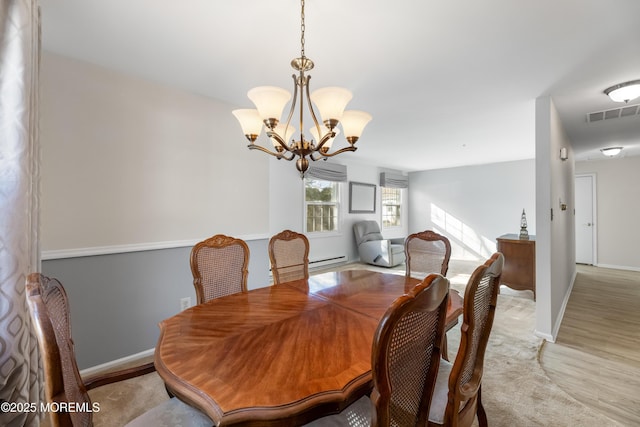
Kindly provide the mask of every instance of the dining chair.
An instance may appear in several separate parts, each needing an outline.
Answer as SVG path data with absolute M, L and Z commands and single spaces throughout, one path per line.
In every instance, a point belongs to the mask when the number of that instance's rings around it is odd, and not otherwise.
M 475 269 L 469 280 L 465 290 L 460 344 L 454 363 L 441 359 L 438 371 L 435 389 L 429 415 L 429 426 L 472 426 L 477 415 L 479 427 L 488 426 L 487 416 L 481 400 L 481 383 L 483 372 L 484 356 L 493 322 L 504 258 L 498 251 L 482 265 Z
M 427 230 L 409 235 L 405 240 L 406 268 L 406 276 L 423 277 L 427 274 L 435 272 L 446 276 L 451 253 L 451 246 L 448 238 L 431 230 Z
M 430 274 L 407 294 L 396 299 L 387 310 L 381 319 L 374 335 L 372 350 L 372 362 L 373 388 L 371 398 L 364 396 L 338 414 L 326 416 L 307 424 L 312 427 L 337 426 L 421 426 L 426 424 L 439 365 L 441 360 L 440 347 L 444 331 L 449 291 L 449 280 L 438 274 Z
M 300 279 L 309 279 L 309 274 L 308 266 L 309 264 L 309 243 L 308 239 L 305 235 L 289 230 L 285 230 L 273 236 L 270 238 L 268 249 L 274 283 L 277 284 Z
M 190 263 L 198 305 L 215 298 L 246 291 L 247 285 L 249 254 L 248 245 L 243 240 L 224 235 L 218 234 L 196 244 L 192 249 L 190 257 Z
M 38 273 L 33 273 L 28 276 L 26 286 L 27 303 L 37 336 L 43 367 L 46 402 L 51 403 L 68 403 L 84 410 L 64 411 L 49 411 L 52 427 L 83 427 L 92 425 L 93 421 L 92 402 L 87 391 L 97 387 L 150 373 L 155 370 L 153 363 L 149 363 L 135 367 L 96 376 L 83 380 L 80 375 L 77 365 L 71 331 L 70 312 L 67 295 L 63 286 L 57 279 L 49 278 Z M 203 413 L 173 397 L 133 420 L 127 426 L 132 427 L 170 425 L 195 426 L 212 426 L 212 421 Z

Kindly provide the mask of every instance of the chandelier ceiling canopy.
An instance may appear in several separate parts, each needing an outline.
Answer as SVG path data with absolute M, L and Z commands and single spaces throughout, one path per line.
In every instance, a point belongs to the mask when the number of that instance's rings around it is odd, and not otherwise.
M 292 75 L 294 87 L 293 95 L 287 90 L 272 86 L 261 86 L 249 90 L 247 95 L 254 105 L 256 109 L 239 109 L 232 112 L 240 123 L 242 130 L 249 142 L 248 148 L 262 151 L 281 159 L 291 160 L 296 159 L 296 167 L 303 178 L 309 166 L 309 159 L 314 161 L 331 157 L 344 152 L 356 150 L 355 143 L 360 137 L 365 127 L 372 117 L 367 112 L 345 109 L 353 94 L 349 90 L 338 87 L 326 87 L 310 92 L 309 84 L 310 76 L 304 73 L 314 68 L 314 62 L 305 56 L 305 0 L 301 0 L 301 56 L 291 61 L 291 67 L 299 73 Z M 338 124 L 342 125 L 342 132 L 349 145 L 335 151 L 331 151 L 334 140 L 340 132 Z M 264 125 L 267 137 L 272 141 L 273 149 L 261 145 L 256 143 Z M 305 105 L 313 122 L 308 134 L 304 133 Z M 291 124 L 298 103 L 299 133 L 295 138 L 296 130 Z M 285 122 L 281 122 L 281 117 L 285 107 L 291 100 L 291 105 Z M 316 108 L 320 117 L 320 122 L 316 113 Z

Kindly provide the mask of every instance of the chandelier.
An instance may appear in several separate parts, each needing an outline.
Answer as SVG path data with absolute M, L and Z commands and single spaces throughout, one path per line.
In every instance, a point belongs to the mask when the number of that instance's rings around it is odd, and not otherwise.
M 279 87 L 267 86 L 256 87 L 248 91 L 248 97 L 255 104 L 256 109 L 239 109 L 232 112 L 240 123 L 242 130 L 249 142 L 248 149 L 259 150 L 278 158 L 290 161 L 297 158 L 296 166 L 302 178 L 309 167 L 309 159 L 315 161 L 358 149 L 355 145 L 366 125 L 373 118 L 366 112 L 353 110 L 345 111 L 346 106 L 353 96 L 349 90 L 338 87 L 327 87 L 318 89 L 310 94 L 309 85 L 310 76 L 304 73 L 314 68 L 314 62 L 305 56 L 305 1 L 301 0 L 301 56 L 291 61 L 291 67 L 299 73 L 292 75 L 294 86 L 293 99 L 290 92 Z M 330 152 L 334 139 L 340 132 L 338 124 L 342 125 L 342 131 L 349 145 L 336 151 Z M 309 115 L 314 122 L 309 132 L 313 138 L 304 135 L 304 107 L 306 103 Z M 263 124 L 274 150 L 255 143 L 262 130 Z M 291 123 L 299 96 L 298 108 L 300 132 L 297 139 L 292 137 L 296 131 Z M 291 104 L 287 119 L 284 125 L 280 120 L 284 108 L 291 99 Z M 313 104 L 318 110 L 322 123 L 318 120 Z

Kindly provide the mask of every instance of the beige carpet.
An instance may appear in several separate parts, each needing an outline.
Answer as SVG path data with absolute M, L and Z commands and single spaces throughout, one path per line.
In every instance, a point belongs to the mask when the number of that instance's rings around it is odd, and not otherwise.
M 483 380 L 483 399 L 490 423 L 493 427 L 534 426 L 574 427 L 603 426 L 615 426 L 620 425 L 572 398 L 549 380 L 538 362 L 538 353 L 542 340 L 533 335 L 535 306 L 530 293 L 506 290 L 499 297 L 494 324 L 485 359 L 485 368 Z M 133 417 L 167 398 L 162 380 L 154 373 L 141 378 L 99 388 L 91 392 L 92 399 L 100 404 L 101 411 L 95 417 L 95 426 L 121 426 Z M 463 294 L 466 282 L 476 263 L 452 261 L 448 276 L 452 282 L 452 286 Z M 453 361 L 459 341 L 459 325 L 448 333 L 450 357 Z M 393 270 L 385 270 L 403 274 L 403 270 L 399 268 Z

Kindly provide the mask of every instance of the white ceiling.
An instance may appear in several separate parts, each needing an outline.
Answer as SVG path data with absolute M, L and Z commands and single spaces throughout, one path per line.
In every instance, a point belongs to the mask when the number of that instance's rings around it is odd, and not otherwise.
M 574 147 L 576 160 L 602 158 L 600 147 L 624 145 L 623 155 L 640 155 L 640 115 L 587 124 L 587 113 L 621 107 L 602 93 L 605 87 L 640 78 L 640 0 L 472 0 L 306 0 L 306 55 L 317 64 L 311 72 L 311 89 L 327 86 L 344 86 L 355 94 L 348 108 L 366 110 L 374 116 L 357 145 L 358 151 L 347 155 L 382 166 L 409 171 L 533 158 L 535 154 L 535 98 L 551 95 Z M 290 60 L 300 55 L 300 4 L 298 0 L 41 0 L 43 49 L 228 102 L 239 107 L 251 107 L 245 92 L 256 85 L 276 85 L 292 90 Z M 238 141 L 244 141 L 238 125 Z

